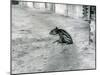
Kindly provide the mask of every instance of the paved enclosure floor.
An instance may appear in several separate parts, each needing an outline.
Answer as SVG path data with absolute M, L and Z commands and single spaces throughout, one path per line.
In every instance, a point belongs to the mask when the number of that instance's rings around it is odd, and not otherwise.
M 95 48 L 92 43 L 90 46 L 89 43 L 89 24 L 81 19 L 76 19 L 59 15 L 58 14 L 54 14 L 48 11 L 36 9 L 25 8 L 21 8 L 18 6 L 12 6 L 12 73 L 32 73 L 36 72 L 55 71 L 68 70 L 87 69 L 94 69 L 95 67 Z M 51 43 L 58 39 L 58 38 L 59 37 L 50 35 L 49 32 L 57 26 L 69 32 L 73 39 L 74 43 L 75 44 L 69 45 L 63 45 L 55 43 Z

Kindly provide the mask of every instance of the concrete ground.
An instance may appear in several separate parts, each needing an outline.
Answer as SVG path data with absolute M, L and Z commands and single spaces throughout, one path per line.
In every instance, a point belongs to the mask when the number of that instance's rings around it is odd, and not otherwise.
M 12 72 L 13 74 L 20 73 L 31 73 L 38 72 L 57 71 L 68 70 L 87 69 L 94 69 L 95 67 L 95 50 L 94 43 L 93 43 L 89 45 L 89 24 L 81 19 L 76 19 L 52 13 L 49 11 L 37 9 L 33 9 L 25 7 L 16 6 L 12 6 Z M 55 43 L 51 43 L 58 39 L 58 36 L 53 36 L 49 34 L 50 31 L 56 27 L 56 26 L 65 30 L 69 32 L 73 39 L 74 43 L 75 44 L 69 45 L 63 45 Z

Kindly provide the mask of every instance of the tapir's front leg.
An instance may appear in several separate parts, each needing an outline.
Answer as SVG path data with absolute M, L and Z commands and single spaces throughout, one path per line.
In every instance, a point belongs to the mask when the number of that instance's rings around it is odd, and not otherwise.
M 57 40 L 52 43 L 54 43 L 58 42 L 59 44 L 59 40 Z

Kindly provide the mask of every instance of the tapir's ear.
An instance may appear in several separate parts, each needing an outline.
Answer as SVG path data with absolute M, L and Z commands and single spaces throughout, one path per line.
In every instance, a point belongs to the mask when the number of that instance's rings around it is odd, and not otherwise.
M 58 29 L 58 27 L 55 28 Z

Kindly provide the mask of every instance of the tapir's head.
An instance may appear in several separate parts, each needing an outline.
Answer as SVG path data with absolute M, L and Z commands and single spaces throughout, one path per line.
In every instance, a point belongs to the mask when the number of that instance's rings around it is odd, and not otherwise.
M 54 35 L 58 34 L 58 27 L 54 28 L 53 30 L 51 30 L 49 34 Z

